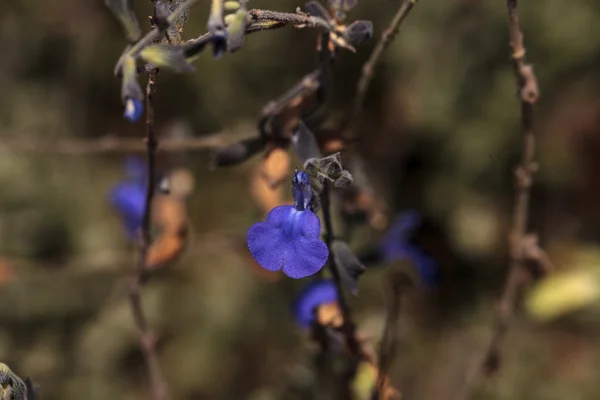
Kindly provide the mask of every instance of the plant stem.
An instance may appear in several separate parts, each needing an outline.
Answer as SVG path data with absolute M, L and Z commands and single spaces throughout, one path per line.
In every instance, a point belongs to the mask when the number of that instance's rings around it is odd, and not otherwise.
M 129 298 L 135 325 L 137 329 L 149 377 L 152 394 L 152 398 L 156 400 L 169 400 L 167 384 L 160 368 L 156 347 L 155 336 L 150 329 L 147 316 L 142 305 L 142 287 L 146 278 L 146 259 L 151 243 L 151 207 L 154 194 L 155 170 L 155 164 L 157 143 L 154 130 L 154 118 L 153 97 L 155 89 L 157 70 L 152 70 L 150 75 L 146 90 L 146 140 L 148 163 L 148 178 L 145 201 L 145 210 L 143 219 L 140 258 L 129 291 Z
M 526 63 L 525 54 L 524 39 L 519 20 L 517 0 L 507 0 L 512 57 L 520 103 L 522 142 L 522 149 L 521 160 L 515 171 L 515 197 L 514 202 L 513 225 L 509 236 L 510 254 L 509 272 L 497 310 L 492 337 L 485 351 L 480 364 L 467 377 L 465 388 L 459 399 L 468 398 L 477 379 L 480 375 L 496 372 L 499 367 L 501 347 L 512 322 L 521 290 L 525 281 L 524 266 L 524 261 L 527 256 L 528 236 L 527 232 L 529 215 L 530 189 L 533 182 L 533 173 L 537 167 L 534 162 L 535 150 L 535 138 L 533 126 L 534 106 L 539 97 L 539 91 L 537 81 L 532 65 Z
M 414 6 L 419 0 L 401 0 L 399 7 L 388 27 L 383 33 L 367 61 L 363 66 L 361 75 L 357 84 L 356 96 L 352 113 L 349 119 L 349 126 L 354 126 L 359 120 L 362 114 L 362 110 L 365 97 L 373 77 L 375 67 L 384 51 L 391 43 L 399 32 L 400 26 Z
M 332 253 L 332 244 L 334 237 L 332 220 L 330 206 L 330 190 L 327 180 L 323 185 L 323 187 L 320 198 L 325 228 L 325 242 L 330 252 L 328 260 L 328 264 L 338 293 L 339 302 L 343 318 L 342 330 L 345 336 L 347 346 L 352 354 L 360 358 L 362 351 L 360 344 L 356 338 L 355 331 L 355 324 L 353 323 L 350 310 L 345 300 L 338 266 Z

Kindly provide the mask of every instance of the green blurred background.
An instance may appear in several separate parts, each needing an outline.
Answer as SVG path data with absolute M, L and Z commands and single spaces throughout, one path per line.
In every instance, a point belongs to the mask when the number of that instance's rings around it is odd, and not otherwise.
M 123 176 L 124 152 L 69 155 L 15 148 L 15 141 L 31 143 L 49 139 L 144 136 L 143 125 L 125 122 L 113 67 L 126 43 L 120 29 L 101 1 L 5 1 L 0 12 L 0 316 L 0 359 L 20 375 L 32 375 L 44 399 L 140 399 L 148 389 L 127 300 L 119 286 L 137 258 L 105 196 Z M 406 399 L 453 399 L 471 362 L 485 347 L 508 264 L 507 237 L 513 201 L 512 169 L 519 155 L 519 109 L 510 57 L 505 1 L 421 1 L 413 10 L 378 67 L 366 101 L 360 149 L 368 165 L 370 179 L 393 213 L 414 207 L 426 217 L 429 228 L 421 235 L 446 276 L 438 290 L 415 290 L 402 314 L 399 353 L 391 377 Z M 161 168 L 189 168 L 197 182 L 189 203 L 192 232 L 189 245 L 180 262 L 147 284 L 143 299 L 159 336 L 160 357 L 174 399 L 293 399 L 292 389 L 309 385 L 312 379 L 306 335 L 296 329 L 288 305 L 303 283 L 284 279 L 272 282 L 253 271 L 243 250 L 244 230 L 263 216 L 248 195 L 249 179 L 260 157 L 238 167 L 208 172 L 208 151 L 160 153 Z M 520 3 L 528 60 L 534 63 L 542 95 L 536 114 L 539 170 L 533 190 L 531 225 L 559 269 L 595 271 L 600 261 L 597 242 L 600 237 L 600 191 L 597 182 L 600 166 L 600 3 L 594 0 L 550 1 Z M 163 71 L 158 78 L 156 116 L 160 138 L 194 137 L 217 132 L 252 132 L 259 110 L 314 68 L 316 30 L 284 29 L 250 35 L 243 50 L 216 61 L 207 53 L 195 62 L 196 72 L 182 76 Z M 477 386 L 474 399 L 597 399 L 600 395 L 599 313 L 592 307 L 543 324 L 523 312 L 508 335 L 501 374 Z M 351 302 L 360 328 L 377 343 L 385 320 L 384 268 L 375 268 L 362 278 L 360 296 Z M 376 39 L 359 46 L 357 54 L 342 52 L 335 65 L 335 101 L 330 112 L 333 120 L 348 111 L 362 66 Z M 373 20 L 378 39 L 396 9 L 397 0 L 362 0 L 348 18 Z M 209 0 L 200 0 L 192 10 L 183 36 L 190 39 L 205 31 Z M 293 12 L 302 2 L 290 0 L 252 0 L 251 7 Z M 365 228 L 353 245 L 360 249 L 376 241 L 380 233 Z M 139 15 L 144 27 L 151 3 L 139 0 Z

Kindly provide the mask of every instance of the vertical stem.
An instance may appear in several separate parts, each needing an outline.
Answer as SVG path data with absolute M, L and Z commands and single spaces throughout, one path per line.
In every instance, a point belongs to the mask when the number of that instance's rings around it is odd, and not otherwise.
M 353 355 L 360 356 L 362 352 L 360 344 L 356 338 L 355 331 L 355 324 L 353 323 L 350 310 L 345 300 L 341 282 L 340 274 L 334 257 L 332 253 L 332 244 L 334 237 L 330 205 L 330 189 L 327 181 L 323 184 L 323 188 L 320 197 L 325 227 L 325 242 L 330 252 L 328 260 L 328 265 L 332 274 L 333 279 L 337 289 L 340 307 L 342 312 L 343 322 L 342 330 L 346 338 L 346 342 L 349 349 Z
M 156 154 L 157 142 L 154 130 L 154 117 L 153 98 L 158 70 L 152 69 L 146 89 L 146 139 L 148 166 L 148 178 L 145 201 L 145 210 L 142 225 L 141 245 L 140 258 L 136 268 L 129 292 L 129 298 L 135 325 L 137 329 L 150 383 L 152 398 L 156 400 L 169 400 L 168 387 L 160 367 L 156 346 L 156 338 L 149 326 L 148 319 L 142 304 L 142 289 L 146 276 L 146 260 L 151 242 L 151 207 L 154 194 Z
M 482 374 L 495 372 L 499 367 L 501 347 L 512 322 L 522 286 L 524 282 L 523 265 L 526 244 L 529 215 L 530 189 L 533 182 L 533 174 L 536 166 L 534 162 L 535 152 L 535 138 L 533 126 L 533 117 L 534 105 L 540 96 L 537 81 L 532 65 L 526 63 L 525 54 L 524 39 L 519 20 L 517 0 L 507 0 L 509 23 L 509 29 L 512 51 L 512 58 L 520 104 L 522 140 L 522 149 L 521 160 L 515 171 L 515 191 L 513 225 L 509 236 L 510 254 L 509 272 L 497 310 L 492 337 L 485 351 L 481 364 L 467 376 L 465 388 L 458 398 L 463 399 L 468 398 L 478 377 Z
M 527 233 L 529 214 L 530 190 L 533 180 L 535 148 L 535 137 L 533 127 L 533 107 L 539 96 L 537 82 L 532 65 L 525 63 L 525 55 L 524 40 L 520 25 L 517 4 L 517 0 L 507 0 L 513 64 L 520 103 L 522 139 L 522 151 L 521 160 L 515 171 L 515 193 L 513 223 L 512 231 L 509 238 L 510 242 L 510 261 L 509 273 L 500 302 L 492 344 L 485 361 L 485 365 L 490 369 L 494 369 L 499 357 L 500 347 L 514 315 L 516 304 L 523 281 L 521 270 L 523 265 L 525 245 L 524 241 Z

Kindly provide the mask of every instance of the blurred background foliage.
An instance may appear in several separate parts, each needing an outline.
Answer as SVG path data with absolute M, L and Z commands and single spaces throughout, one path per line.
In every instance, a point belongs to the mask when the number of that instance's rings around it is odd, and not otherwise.
M 126 298 L 119 282 L 133 267 L 137 255 L 106 199 L 111 186 L 123 177 L 124 153 L 73 155 L 18 151 L 9 146 L 12 140 L 143 136 L 143 124 L 132 125 L 123 119 L 118 84 L 111 71 L 125 44 L 121 31 L 101 1 L 28 1 L 4 2 L 0 16 L 0 153 L 0 359 L 21 375 L 31 375 L 46 399 L 134 399 L 146 392 L 145 373 Z M 414 9 L 378 67 L 367 101 L 360 148 L 374 185 L 393 213 L 413 207 L 425 217 L 426 223 L 417 235 L 439 264 L 443 278 L 438 288 L 414 291 L 402 314 L 399 353 L 391 379 L 407 399 L 451 399 L 460 388 L 465 371 L 485 345 L 507 266 L 507 234 L 511 219 L 513 188 L 511 172 L 519 154 L 519 110 L 509 53 L 506 8 L 504 1 L 456 0 L 437 2 L 422 0 Z M 298 282 L 256 273 L 245 249 L 244 231 L 263 215 L 248 197 L 249 181 L 260 156 L 239 167 L 208 172 L 208 152 L 160 153 L 161 169 L 187 168 L 197 181 L 189 202 L 192 236 L 181 261 L 148 284 L 143 298 L 158 333 L 161 359 L 175 399 L 251 399 L 300 398 L 294 394 L 313 380 L 305 337 L 295 326 L 289 313 L 289 303 L 302 284 Z M 543 96 L 536 110 L 540 169 L 533 190 L 532 225 L 559 270 L 586 274 L 587 302 L 597 302 L 600 224 L 600 191 L 596 182 L 600 169 L 600 3 L 594 0 L 549 1 L 520 3 L 528 59 L 534 63 Z M 161 71 L 157 89 L 157 124 L 161 138 L 196 136 L 218 132 L 253 132 L 259 110 L 314 68 L 316 30 L 284 29 L 250 35 L 244 50 L 215 61 L 208 53 L 195 62 L 196 73 L 181 75 Z M 600 393 L 596 371 L 600 366 L 598 309 L 589 307 L 542 323 L 523 314 L 509 334 L 501 374 L 477 386 L 476 399 L 596 399 Z M 372 268 L 361 281 L 359 298 L 352 302 L 360 329 L 377 344 L 385 318 L 384 268 Z M 343 52 L 335 64 L 335 99 L 330 112 L 332 124 L 348 112 L 360 71 L 376 39 L 359 46 L 357 54 Z M 389 22 L 398 0 L 362 0 L 349 18 L 373 20 L 377 39 Z M 184 35 L 189 39 L 204 32 L 210 3 L 205 0 L 193 7 Z M 293 12 L 301 3 L 294 0 L 252 0 L 251 7 Z M 374 243 L 381 233 L 365 227 L 352 243 L 359 249 Z M 528 303 L 534 315 L 549 316 L 543 293 Z M 150 1 L 136 1 L 141 22 L 151 12 Z

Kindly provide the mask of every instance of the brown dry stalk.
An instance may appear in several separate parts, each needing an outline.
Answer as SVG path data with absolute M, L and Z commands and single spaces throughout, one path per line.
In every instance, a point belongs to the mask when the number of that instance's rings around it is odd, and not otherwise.
M 499 367 L 501 347 L 514 317 L 519 296 L 524 282 L 528 281 L 528 275 L 524 263 L 529 260 L 534 260 L 544 269 L 551 268 L 551 263 L 543 250 L 537 246 L 537 237 L 528 233 L 530 191 L 536 166 L 534 161 L 535 151 L 535 136 L 533 127 L 534 111 L 534 105 L 540 96 L 536 77 L 533 70 L 533 66 L 525 62 L 525 54 L 524 39 L 519 20 L 517 0 L 507 0 L 508 13 L 513 65 L 516 79 L 521 113 L 522 149 L 521 160 L 515 171 L 515 197 L 514 202 L 513 225 L 509 236 L 510 258 L 509 272 L 496 313 L 492 337 L 476 367 L 467 376 L 465 387 L 458 398 L 463 399 L 468 399 L 475 383 L 480 376 L 497 371 Z
M 384 51 L 391 43 L 398 33 L 401 25 L 418 0 L 401 0 L 399 7 L 388 27 L 383 33 L 366 63 L 363 65 L 361 75 L 357 84 L 356 95 L 354 105 L 349 123 L 349 127 L 354 126 L 360 119 L 362 113 L 362 109 L 365 97 L 373 77 L 375 67 Z

